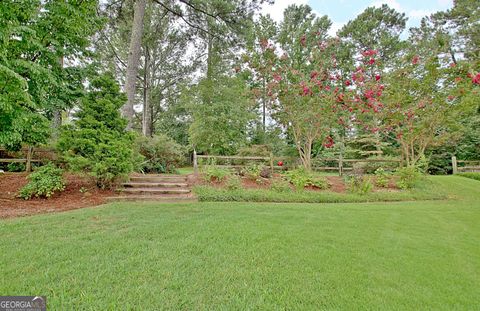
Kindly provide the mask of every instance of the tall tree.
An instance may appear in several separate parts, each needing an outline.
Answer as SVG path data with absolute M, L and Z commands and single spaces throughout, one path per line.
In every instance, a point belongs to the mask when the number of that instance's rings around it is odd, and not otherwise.
M 133 19 L 131 35 L 126 72 L 125 91 L 127 95 L 127 101 L 123 108 L 123 115 L 128 120 L 127 129 L 131 129 L 134 115 L 134 108 L 136 89 L 136 84 L 140 57 L 142 36 L 144 27 L 144 19 L 146 4 L 146 0 L 136 0 L 135 3 L 134 15 Z
M 89 57 L 90 38 L 100 26 L 101 22 L 96 13 L 98 1 L 66 2 L 49 0 L 51 1 L 0 1 L 0 88 L 2 92 L 0 110 L 0 143 L 12 147 L 19 147 L 21 143 L 33 144 L 45 142 L 48 137 L 46 121 L 61 111 L 72 106 L 83 89 L 83 79 L 82 66 Z M 65 59 L 65 67 L 60 61 Z
M 399 13 L 384 3 L 381 7 L 369 7 L 366 9 L 354 19 L 348 22 L 338 33 L 339 37 L 350 46 L 353 51 L 358 51 L 363 52 L 369 50 L 377 50 L 379 53 L 379 58 L 383 63 L 387 63 L 395 57 L 402 47 L 400 36 L 405 29 L 406 21 L 405 13 Z
M 212 43 L 214 39 L 222 36 L 228 37 L 232 32 L 219 32 L 213 28 L 225 28 L 237 31 L 242 28 L 246 20 L 250 19 L 254 10 L 258 9 L 260 4 L 270 0 L 231 0 L 211 1 L 197 0 L 193 1 L 187 0 L 166 1 L 162 0 L 152 0 L 166 10 L 179 17 L 183 23 L 187 26 L 206 34 L 209 38 L 209 47 L 213 47 Z M 125 115 L 129 121 L 130 127 L 133 123 L 135 91 L 135 78 L 138 73 L 138 68 L 140 53 L 135 49 L 139 48 L 143 27 L 143 22 L 146 0 L 136 0 L 136 5 L 134 17 L 134 21 L 132 25 L 132 36 L 131 40 L 126 83 L 125 88 L 129 100 L 123 110 Z M 207 63 L 211 62 L 213 58 L 207 58 Z M 207 66 L 207 72 L 213 67 Z

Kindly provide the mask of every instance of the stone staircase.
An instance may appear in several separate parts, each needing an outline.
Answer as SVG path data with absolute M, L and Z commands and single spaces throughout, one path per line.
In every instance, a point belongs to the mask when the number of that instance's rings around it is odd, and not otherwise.
M 149 201 L 172 202 L 194 202 L 196 199 L 192 192 L 188 182 L 188 175 L 175 175 L 153 174 L 146 174 L 144 175 L 131 175 L 129 182 L 123 183 L 121 188 L 117 189 L 119 195 L 114 197 L 107 198 L 108 201 Z

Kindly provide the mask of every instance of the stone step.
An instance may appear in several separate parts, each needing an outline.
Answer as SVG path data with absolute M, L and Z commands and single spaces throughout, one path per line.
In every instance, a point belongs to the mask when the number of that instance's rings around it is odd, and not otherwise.
M 184 187 L 184 188 L 188 187 L 188 184 L 186 183 L 165 182 L 164 182 L 126 182 L 128 183 L 123 183 L 122 186 L 127 188 L 149 188 L 153 187 L 168 188 L 180 188 Z
M 182 194 L 178 195 L 123 195 L 108 197 L 105 199 L 109 202 L 133 201 L 153 201 L 163 203 L 179 203 L 179 202 L 183 203 L 198 202 L 197 198 L 190 194 Z
M 148 195 L 167 194 L 186 194 L 191 193 L 191 189 L 179 188 L 164 188 L 156 187 L 152 188 L 148 187 L 144 187 L 140 188 L 129 188 L 119 189 L 118 191 L 129 194 L 141 194 Z
M 144 182 L 161 183 L 165 182 L 178 183 L 185 183 L 187 180 L 187 176 L 177 175 L 140 175 L 136 176 L 131 176 L 130 178 L 130 182 Z

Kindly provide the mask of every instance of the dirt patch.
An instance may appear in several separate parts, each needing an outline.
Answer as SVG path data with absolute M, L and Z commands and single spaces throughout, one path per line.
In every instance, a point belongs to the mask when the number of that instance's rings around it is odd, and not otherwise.
M 339 193 L 345 193 L 347 190 L 347 188 L 343 178 L 339 176 L 326 176 L 327 180 L 330 185 L 330 188 L 327 190 Z
M 115 191 L 109 190 L 101 190 L 96 188 L 94 183 L 90 179 L 66 173 L 65 178 L 67 185 L 65 191 L 56 194 L 48 199 L 34 198 L 30 200 L 24 200 L 16 197 L 18 192 L 28 181 L 25 177 L 29 174 L 23 173 L 6 173 L 0 175 L 0 218 L 9 218 L 44 213 L 57 212 L 99 205 L 106 202 L 106 197 L 113 196 Z

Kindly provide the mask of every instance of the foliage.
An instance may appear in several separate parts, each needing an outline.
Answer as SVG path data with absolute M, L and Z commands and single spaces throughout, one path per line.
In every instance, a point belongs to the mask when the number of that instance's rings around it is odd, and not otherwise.
M 105 74 L 95 78 L 90 82 L 89 91 L 81 100 L 80 110 L 76 114 L 76 119 L 73 124 L 63 128 L 58 144 L 58 148 L 61 152 L 70 169 L 87 173 L 96 179 L 97 186 L 101 188 L 110 188 L 118 178 L 126 177 L 133 169 L 134 155 L 132 147 L 134 139 L 133 135 L 125 130 L 126 120 L 121 117 L 119 110 L 125 102 L 125 96 L 121 93 L 118 85 L 110 74 Z
M 26 170 L 26 166 L 25 163 L 20 163 L 12 162 L 7 165 L 6 170 L 9 172 L 24 172 Z
M 230 171 L 228 170 L 215 165 L 208 165 L 203 168 L 203 177 L 205 181 L 210 182 L 223 182 L 224 180 L 232 175 Z
M 314 173 L 310 172 L 303 168 L 299 168 L 294 170 L 288 171 L 283 174 L 287 181 L 294 185 L 297 190 L 302 190 L 306 187 L 310 186 L 315 187 L 321 189 L 328 189 L 329 185 L 325 177 L 320 176 L 316 176 Z
M 159 134 L 152 137 L 139 136 L 136 140 L 136 145 L 140 154 L 143 156 L 143 161 L 141 165 L 140 170 L 145 173 L 174 173 L 178 167 L 181 167 L 185 162 L 186 148 L 180 145 L 165 135 Z
M 291 189 L 290 183 L 282 179 L 274 179 L 271 181 L 270 190 L 272 190 L 274 192 L 283 193 L 292 192 L 292 187 Z
M 364 195 L 369 193 L 373 191 L 373 184 L 370 178 L 371 177 L 365 176 L 357 175 L 353 175 L 348 177 L 348 190 L 353 193 L 355 193 L 360 195 Z
M 59 168 L 55 167 L 55 165 L 51 163 L 47 164 L 38 168 L 26 178 L 30 179 L 29 180 L 28 184 L 21 189 L 18 196 L 26 200 L 33 198 L 31 196 L 49 198 L 56 192 L 62 192 L 65 188 L 65 183 L 63 179 L 63 170 Z
M 83 90 L 82 79 L 84 75 L 81 69 L 84 62 L 89 56 L 88 48 L 90 44 L 89 38 L 102 24 L 96 13 L 98 1 L 47 1 L 33 0 L 31 1 L 0 1 L 0 89 L 3 93 L 0 97 L 0 144 L 10 149 L 19 149 L 22 144 L 34 145 L 45 143 L 49 137 L 50 131 L 49 120 L 54 112 L 73 106 L 78 95 Z M 68 68 L 62 68 L 63 59 L 76 59 Z
M 253 165 L 248 165 L 243 168 L 241 172 L 241 174 L 245 176 L 249 179 L 254 180 L 258 180 L 256 179 L 260 178 L 260 175 L 262 168 L 260 165 L 255 164 Z
M 472 172 L 468 172 L 464 173 L 460 173 L 456 175 L 460 176 L 476 180 L 480 181 L 480 173 Z
M 225 185 L 226 189 L 231 190 L 237 190 L 242 189 L 242 184 L 241 179 L 239 176 L 235 175 L 229 175 L 226 181 Z
M 380 167 L 375 172 L 375 184 L 377 187 L 381 187 L 384 188 L 388 187 L 390 178 L 389 179 L 389 174 L 386 173 L 384 169 Z
M 372 156 L 367 159 L 372 160 L 379 160 L 381 159 L 388 160 L 384 162 L 380 161 L 377 161 L 365 162 L 365 167 L 364 165 L 365 173 L 370 174 L 375 173 L 376 170 L 380 168 L 384 169 L 386 171 L 392 172 L 396 170 L 398 168 L 399 164 L 398 162 L 393 161 L 387 161 L 389 160 L 398 160 L 398 157 L 388 156 L 383 155 L 379 156 Z
M 245 146 L 240 148 L 238 151 L 237 155 L 240 156 L 252 156 L 265 157 L 269 157 L 271 152 L 268 145 L 251 145 L 249 146 Z
M 420 180 L 422 176 L 421 175 L 415 167 L 404 167 L 398 169 L 395 174 L 398 177 L 397 186 L 402 189 L 410 189 L 415 187 Z
M 356 51 L 376 50 L 380 52 L 380 59 L 384 62 L 390 61 L 401 50 L 402 46 L 400 36 L 405 28 L 407 19 L 404 13 L 400 13 L 384 4 L 380 7 L 368 7 L 354 19 L 348 22 L 338 33 L 339 37 L 347 43 L 351 50 Z
M 216 154 L 235 154 L 240 147 L 246 144 L 247 130 L 248 123 L 252 120 L 253 116 L 251 112 L 251 101 L 247 96 L 246 83 L 239 78 L 219 77 L 214 86 L 212 81 L 206 80 L 202 80 L 197 87 L 193 87 L 188 95 L 185 99 L 189 104 L 193 119 L 189 130 L 190 136 L 190 142 L 198 151 Z
M 370 192 L 363 194 L 350 192 L 344 193 L 339 193 L 328 191 L 301 191 L 291 192 L 293 191 L 282 192 L 266 189 L 247 189 L 233 190 L 221 189 L 210 186 L 197 186 L 193 189 L 199 200 L 203 202 L 273 202 L 296 203 L 349 203 L 372 202 L 413 201 L 411 200 L 443 200 L 447 198 L 447 194 L 439 184 L 435 182 L 428 183 L 417 189 L 410 189 L 398 192 Z

